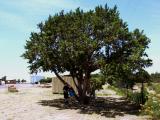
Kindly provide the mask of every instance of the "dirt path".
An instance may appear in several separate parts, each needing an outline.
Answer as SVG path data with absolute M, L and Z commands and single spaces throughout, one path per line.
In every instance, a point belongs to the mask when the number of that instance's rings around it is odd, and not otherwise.
M 5 89 L 1 89 L 0 92 L 0 120 L 147 120 L 147 118 L 142 116 L 138 116 L 133 114 L 132 113 L 127 111 L 129 106 L 127 102 L 124 101 L 121 97 L 114 94 L 112 94 L 106 98 L 100 98 L 98 103 L 95 106 L 94 104 L 87 107 L 88 106 L 65 106 L 63 103 L 62 95 L 53 95 L 50 88 L 41 88 L 33 87 L 31 88 L 19 88 L 19 92 L 17 93 L 8 93 Z M 113 93 L 115 92 L 109 91 Z

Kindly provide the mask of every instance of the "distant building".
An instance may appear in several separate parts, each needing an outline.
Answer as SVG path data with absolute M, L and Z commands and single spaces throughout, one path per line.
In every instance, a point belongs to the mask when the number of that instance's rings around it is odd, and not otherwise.
M 12 80 L 5 80 L 5 84 L 16 84 L 16 79 Z
M 52 80 L 52 93 L 63 93 L 63 89 L 64 85 L 57 77 L 53 77 Z M 65 76 L 61 76 L 65 82 L 72 86 L 75 91 L 76 93 L 77 91 L 76 87 L 73 81 L 73 78 L 69 75 L 63 75 Z M 77 80 L 74 81 L 77 83 Z
M 31 76 L 31 83 L 35 83 L 40 81 L 41 79 L 45 79 L 45 77 L 44 76 L 40 76 L 34 75 L 35 76 Z

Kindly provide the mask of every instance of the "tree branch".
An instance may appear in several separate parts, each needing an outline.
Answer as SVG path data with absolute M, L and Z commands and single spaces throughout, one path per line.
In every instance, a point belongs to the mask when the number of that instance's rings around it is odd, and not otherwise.
M 66 84 L 66 83 L 62 77 L 54 70 L 55 71 L 53 71 L 59 80 L 64 84 Z
M 74 76 L 72 76 L 73 81 L 78 91 L 78 86 L 74 78 Z

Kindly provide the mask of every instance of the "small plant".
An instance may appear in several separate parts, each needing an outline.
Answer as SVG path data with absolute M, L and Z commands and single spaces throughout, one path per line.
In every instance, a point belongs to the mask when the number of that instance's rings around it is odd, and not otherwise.
M 160 107 L 160 93 L 159 95 L 160 91 L 160 84 L 158 83 L 152 83 L 151 85 L 150 83 L 149 89 L 155 92 L 150 92 L 148 99 L 148 101 L 143 105 L 142 106 L 141 112 L 142 114 L 151 115 L 153 119 L 154 120 L 159 120 L 160 118 L 160 111 L 159 113 Z
M 148 93 L 146 89 L 144 89 L 143 93 L 143 97 L 141 92 L 132 92 L 132 90 L 127 89 L 123 88 L 119 89 L 121 88 L 117 88 L 113 86 L 109 86 L 107 87 L 117 92 L 118 95 L 125 96 L 131 101 L 132 101 L 138 105 L 143 104 L 143 101 L 145 103 L 147 101 L 148 97 Z
M 150 97 L 149 95 L 148 100 L 145 105 L 142 105 L 142 112 L 141 110 L 142 114 L 151 115 L 152 116 L 154 120 L 159 120 L 160 118 L 160 111 L 159 113 L 160 107 L 160 96 L 156 94 L 150 94 Z
M 47 79 L 42 79 L 39 81 L 41 84 L 50 83 L 52 82 L 52 78 L 45 78 Z
M 160 93 L 160 84 L 158 83 L 153 83 L 151 86 L 151 87 L 156 93 Z
M 128 92 L 128 99 L 132 101 L 138 105 L 144 104 L 148 99 L 148 94 L 147 90 L 144 90 L 143 92 L 143 96 L 141 92 L 133 92 L 135 93 L 131 92 Z M 142 97 L 143 97 L 143 98 L 142 99 Z

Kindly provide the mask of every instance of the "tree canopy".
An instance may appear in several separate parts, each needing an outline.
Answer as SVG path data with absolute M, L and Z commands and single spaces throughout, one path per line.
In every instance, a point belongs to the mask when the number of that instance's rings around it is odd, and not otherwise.
M 149 66 L 151 62 L 146 53 L 145 50 L 150 42 L 150 40 L 143 32 L 138 29 L 132 30 L 134 31 L 129 31 L 127 23 L 120 18 L 119 13 L 116 6 L 110 9 L 106 4 L 105 7 L 97 6 L 94 10 L 90 10 L 85 12 L 78 7 L 75 11 L 71 11 L 65 14 L 63 10 L 53 16 L 49 16 L 47 20 L 38 24 L 39 32 L 32 32 L 30 37 L 27 41 L 25 47 L 25 52 L 23 55 L 24 58 L 28 60 L 29 66 L 31 73 L 37 72 L 41 70 L 54 72 L 57 77 L 64 83 L 65 83 L 59 74 L 67 71 L 71 74 L 73 78 L 76 78 L 77 82 L 75 82 L 78 91 L 78 95 L 83 98 L 89 93 L 91 81 L 90 82 L 91 73 L 99 69 L 104 68 L 104 66 L 111 64 L 119 65 L 123 64 L 128 64 L 133 67 L 127 69 L 129 69 L 144 68 Z

